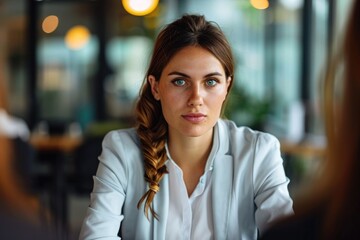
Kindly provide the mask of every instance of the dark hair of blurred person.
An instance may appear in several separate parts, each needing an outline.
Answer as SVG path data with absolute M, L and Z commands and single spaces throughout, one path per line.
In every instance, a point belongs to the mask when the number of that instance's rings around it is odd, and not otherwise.
M 360 69 L 359 65 L 360 59 L 360 1 L 354 1 L 346 27 L 346 31 L 342 43 L 327 67 L 324 88 L 324 115 L 327 138 L 327 150 L 323 169 L 315 185 L 303 199 L 297 203 L 300 207 L 295 207 L 295 213 L 293 217 L 284 219 L 274 226 L 264 234 L 263 239 L 354 239 L 360 236 L 360 148 Z
M 13 146 L 13 141 L 7 136 L 0 131 L 0 168 L 1 172 L 0 177 L 0 239 L 55 239 L 51 228 L 41 210 L 40 204 L 37 198 L 25 190 L 21 178 L 15 168 L 13 157 L 15 154 Z M 7 94 L 4 79 L 0 75 L 0 109 L 6 109 L 7 104 Z

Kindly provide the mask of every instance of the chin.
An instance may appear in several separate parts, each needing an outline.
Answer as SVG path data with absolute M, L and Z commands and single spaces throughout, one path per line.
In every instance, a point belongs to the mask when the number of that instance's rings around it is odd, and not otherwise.
M 204 135 L 210 131 L 214 127 L 204 127 L 196 126 L 198 127 L 194 127 L 191 129 L 187 128 L 183 133 L 185 136 L 190 137 L 200 137 Z

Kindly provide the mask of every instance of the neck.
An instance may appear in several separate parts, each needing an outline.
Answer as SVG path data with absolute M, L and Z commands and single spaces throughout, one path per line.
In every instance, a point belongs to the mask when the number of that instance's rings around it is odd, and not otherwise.
M 185 137 L 178 135 L 169 133 L 168 145 L 171 157 L 182 170 L 183 175 L 183 179 L 187 189 L 188 196 L 192 196 L 191 195 L 198 183 L 201 176 L 204 174 L 206 162 L 212 148 L 213 130 L 212 130 L 199 137 Z
M 169 134 L 169 138 L 168 145 L 171 157 L 180 167 L 185 166 L 205 166 L 206 161 L 210 153 L 212 147 L 213 131 L 211 131 L 200 137 L 187 137 L 181 138 L 175 137 L 171 137 L 171 134 Z

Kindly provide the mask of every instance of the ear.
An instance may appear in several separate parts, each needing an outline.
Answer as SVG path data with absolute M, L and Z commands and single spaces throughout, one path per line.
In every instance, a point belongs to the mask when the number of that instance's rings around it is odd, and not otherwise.
M 229 92 L 229 87 L 231 83 L 232 79 L 232 76 L 229 76 L 226 81 L 227 95 Z
M 156 81 L 156 79 L 153 75 L 149 75 L 147 80 L 151 87 L 151 91 L 153 95 L 153 96 L 156 100 L 160 100 L 160 97 L 158 89 L 158 81 Z

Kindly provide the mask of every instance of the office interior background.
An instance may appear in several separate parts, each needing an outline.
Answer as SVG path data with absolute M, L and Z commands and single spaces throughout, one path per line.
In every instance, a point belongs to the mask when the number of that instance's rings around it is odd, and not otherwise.
M 340 42 L 348 10 L 353 1 L 317 0 L 159 0 L 152 11 L 144 15 L 126 10 L 126 0 L 0 0 L 0 70 L 7 84 L 9 109 L 11 114 L 25 120 L 33 135 L 59 136 L 66 135 L 82 140 L 66 152 L 65 177 L 79 172 L 75 165 L 88 165 L 89 158 L 76 160 L 76 152 L 87 139 L 103 136 L 109 130 L 133 125 L 133 109 L 145 72 L 156 34 L 162 26 L 186 13 L 198 13 L 219 24 L 229 39 L 236 59 L 236 71 L 234 88 L 225 112 L 227 118 L 234 120 L 239 125 L 246 125 L 256 129 L 269 132 L 278 137 L 282 145 L 284 165 L 291 182 L 292 192 L 296 194 L 295 188 L 306 182 L 324 158 L 322 149 L 326 146 L 321 106 L 321 83 L 325 66 L 333 50 Z M 75 236 L 81 219 L 73 220 L 74 216 L 81 218 L 87 205 L 88 192 L 84 192 L 82 202 L 70 194 L 65 198 L 73 198 L 62 211 L 67 211 L 67 221 Z M 38 153 L 43 150 L 35 144 L 34 148 Z M 147 4 L 148 0 L 137 6 L 141 8 Z

